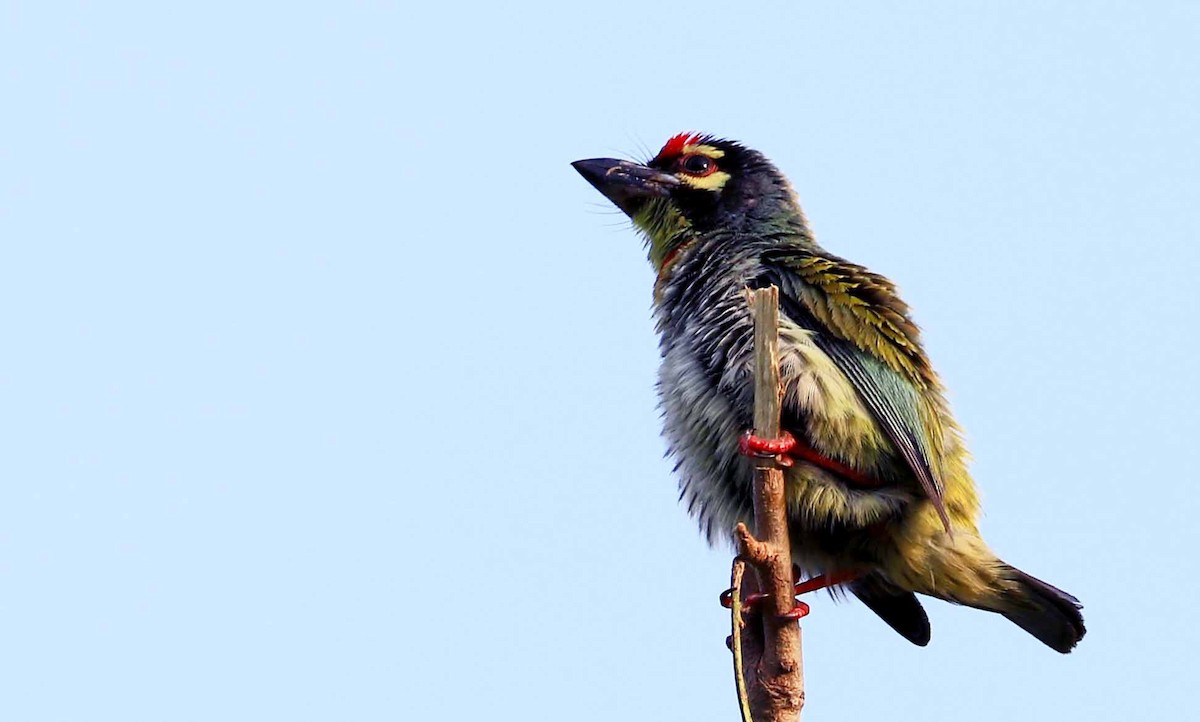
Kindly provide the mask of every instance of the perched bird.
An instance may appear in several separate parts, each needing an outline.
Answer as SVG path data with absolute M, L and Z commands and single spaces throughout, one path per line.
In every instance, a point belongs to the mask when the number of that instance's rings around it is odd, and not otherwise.
M 657 274 L 654 297 L 662 360 L 658 385 L 670 455 L 676 460 L 683 500 L 712 542 L 731 531 L 738 521 L 752 521 L 753 454 L 780 454 L 785 468 L 787 508 L 794 560 L 809 580 L 797 585 L 798 592 L 827 586 L 848 589 L 902 636 L 923 647 L 930 639 L 929 622 L 916 593 L 1000 614 L 1058 652 L 1068 653 L 1086 633 L 1078 599 L 1003 562 L 988 547 L 978 532 L 979 502 L 962 436 L 908 309 L 888 279 L 824 250 L 815 240 L 789 181 L 760 153 L 735 142 L 697 134 L 679 134 L 646 164 L 606 158 L 576 161 L 572 166 L 629 217 L 648 241 L 649 259 Z M 783 387 L 782 438 L 769 440 L 753 436 L 752 322 L 743 289 L 770 285 L 780 288 L 780 368 Z

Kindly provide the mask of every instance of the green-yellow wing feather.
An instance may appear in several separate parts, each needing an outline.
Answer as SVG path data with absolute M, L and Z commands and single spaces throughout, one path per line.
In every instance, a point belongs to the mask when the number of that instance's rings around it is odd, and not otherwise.
M 814 332 L 814 341 L 834 362 L 850 381 L 934 505 L 948 531 L 950 526 L 943 499 L 944 487 L 930 459 L 930 437 L 921 420 L 921 392 L 938 390 L 940 384 L 921 347 L 918 330 L 891 281 L 837 257 L 806 249 L 789 248 L 766 252 L 763 260 L 781 291 L 781 310 L 799 325 Z

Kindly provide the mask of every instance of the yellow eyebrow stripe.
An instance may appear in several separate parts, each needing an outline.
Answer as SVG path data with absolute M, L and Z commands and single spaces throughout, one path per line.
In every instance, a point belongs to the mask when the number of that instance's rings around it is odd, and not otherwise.
M 699 154 L 704 155 L 710 158 L 717 159 L 724 157 L 725 152 L 717 147 L 705 144 L 692 144 L 684 146 L 682 152 L 684 155 L 691 154 Z

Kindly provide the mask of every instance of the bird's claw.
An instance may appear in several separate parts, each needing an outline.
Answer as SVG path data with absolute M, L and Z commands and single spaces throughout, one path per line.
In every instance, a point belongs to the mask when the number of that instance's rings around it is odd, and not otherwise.
M 854 581 L 861 576 L 859 572 L 843 571 L 815 576 L 794 585 L 794 594 L 800 595 Z M 753 612 L 766 600 L 770 598 L 771 594 L 759 593 L 750 593 L 744 597 L 742 607 L 744 612 Z M 779 616 L 783 619 L 796 620 L 808 615 L 810 611 L 809 605 L 797 599 L 792 610 Z M 726 589 L 719 597 L 721 606 L 732 609 L 733 589 Z
M 778 438 L 771 439 L 759 437 L 751 431 L 746 432 L 739 438 L 739 451 L 742 455 L 763 458 L 773 457 L 780 466 L 789 467 L 793 465 L 793 461 L 788 454 L 798 445 L 795 438 L 789 431 L 783 430 Z
M 807 603 L 796 600 L 791 610 L 778 616 L 782 621 L 796 621 L 808 615 L 811 610 Z M 744 613 L 752 613 L 758 610 L 764 601 L 769 599 L 771 595 L 763 593 L 750 593 L 744 598 L 742 608 Z M 732 608 L 732 590 L 727 590 L 720 595 L 721 605 L 726 608 Z
M 796 600 L 794 606 L 790 611 L 779 616 L 780 619 L 786 621 L 796 621 L 806 616 L 810 613 L 810 606 L 806 603 L 802 601 Z
M 749 593 L 743 599 L 743 611 L 750 611 L 764 600 L 770 597 L 770 594 L 760 593 Z M 732 608 L 733 594 L 733 589 L 727 589 L 721 593 L 719 599 L 721 606 L 727 609 Z

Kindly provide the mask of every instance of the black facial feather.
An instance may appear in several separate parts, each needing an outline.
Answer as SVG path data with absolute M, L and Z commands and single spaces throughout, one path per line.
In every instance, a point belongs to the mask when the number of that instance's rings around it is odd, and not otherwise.
M 715 228 L 737 231 L 751 223 L 760 228 L 762 223 L 788 225 L 788 220 L 794 218 L 799 210 L 785 178 L 762 154 L 733 141 L 702 135 L 693 141 L 693 145 L 708 145 L 720 150 L 725 154 L 715 161 L 719 172 L 729 173 L 730 179 L 719 190 L 705 190 L 684 185 L 672 192 L 672 199 L 681 212 L 690 220 L 696 230 L 702 233 Z M 679 172 L 686 155 L 657 156 L 648 163 L 650 167 L 673 173 Z

